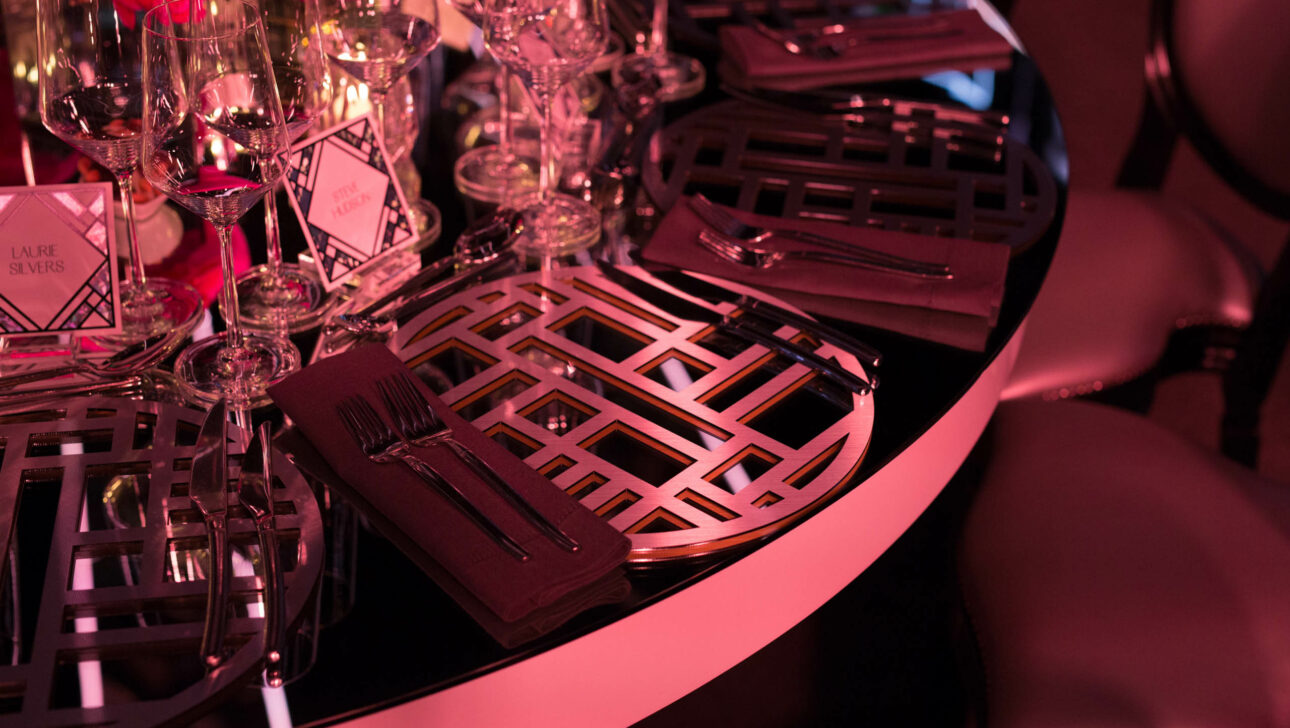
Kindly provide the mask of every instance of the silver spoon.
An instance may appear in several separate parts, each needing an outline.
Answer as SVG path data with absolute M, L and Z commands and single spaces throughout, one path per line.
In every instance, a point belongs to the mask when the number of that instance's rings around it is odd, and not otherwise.
M 152 336 L 129 345 L 105 359 L 90 361 L 77 361 L 70 364 L 0 377 L 0 390 L 72 374 L 86 374 L 97 379 L 111 379 L 131 376 L 149 368 L 171 353 L 186 334 L 177 330 Z
M 491 271 L 504 257 L 508 257 L 516 240 L 525 228 L 520 211 L 507 209 L 499 211 L 469 227 L 457 241 L 457 253 L 434 265 L 440 275 L 458 263 L 471 264 L 471 267 L 442 282 L 419 291 L 393 311 L 379 316 L 375 312 L 411 289 L 403 286 L 395 295 L 388 295 L 359 311 L 343 313 L 335 317 L 335 323 L 346 332 L 361 337 L 386 333 L 397 318 L 415 313 L 434 304 L 446 292 L 455 292 L 464 282 Z M 419 289 L 428 279 L 415 280 Z

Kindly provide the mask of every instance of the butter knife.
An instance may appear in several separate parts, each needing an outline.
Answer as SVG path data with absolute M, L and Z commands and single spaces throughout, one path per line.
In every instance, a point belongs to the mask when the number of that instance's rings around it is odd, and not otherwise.
M 258 427 L 244 454 L 238 488 L 238 500 L 255 522 L 260 548 L 263 577 L 265 616 L 264 639 L 265 679 L 268 687 L 279 687 L 284 683 L 283 668 L 286 611 L 284 578 L 281 570 L 272 494 L 272 466 L 271 423 L 265 422 Z
M 869 394 L 873 389 L 868 381 L 805 347 L 745 325 L 735 318 L 681 297 L 654 283 L 626 272 L 604 261 L 597 260 L 596 264 L 602 273 L 610 280 L 654 306 L 672 316 L 685 320 L 699 321 L 714 326 L 723 333 L 760 345 L 784 355 L 817 371 L 857 394 Z
M 655 274 L 661 279 L 686 293 L 705 300 L 730 303 L 767 321 L 796 328 L 853 354 L 865 365 L 875 367 L 881 365 L 881 353 L 874 348 L 835 328 L 754 296 L 732 290 L 714 281 L 698 277 L 687 271 L 677 269 Z
M 207 668 L 216 668 L 224 659 L 224 642 L 228 605 L 231 589 L 231 557 L 228 547 L 227 514 L 226 404 L 221 398 L 211 409 L 201 427 L 192 463 L 189 496 L 201 513 L 207 527 L 209 560 L 206 617 L 200 654 Z

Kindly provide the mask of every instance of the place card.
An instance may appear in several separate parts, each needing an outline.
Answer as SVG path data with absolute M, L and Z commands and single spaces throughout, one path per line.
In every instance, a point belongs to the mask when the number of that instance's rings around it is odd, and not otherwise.
M 286 175 L 290 201 L 297 214 L 325 288 L 329 291 L 341 286 L 348 277 L 373 267 L 391 253 L 415 240 L 408 204 L 383 143 L 376 131 L 371 113 L 341 124 L 305 140 L 293 148 Z
M 0 336 L 19 337 L 65 333 L 113 334 L 121 330 L 120 286 L 112 212 L 112 184 L 93 183 L 0 188 Z

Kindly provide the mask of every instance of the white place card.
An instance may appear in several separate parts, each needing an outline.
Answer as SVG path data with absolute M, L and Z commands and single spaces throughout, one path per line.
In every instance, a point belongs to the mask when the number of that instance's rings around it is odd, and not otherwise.
M 371 114 L 348 121 L 303 141 L 293 148 L 286 175 L 289 197 L 303 228 L 324 286 L 329 291 L 341 286 L 348 277 L 374 266 L 386 256 L 416 240 L 408 205 Z
M 111 334 L 121 330 L 120 284 L 114 230 L 111 183 L 96 183 L 0 188 L 0 336 L 15 337 L 68 333 Z

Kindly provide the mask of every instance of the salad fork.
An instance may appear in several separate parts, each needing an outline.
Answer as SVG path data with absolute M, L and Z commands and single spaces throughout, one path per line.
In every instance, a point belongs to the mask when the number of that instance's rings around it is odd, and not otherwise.
M 550 521 L 506 483 L 493 467 L 454 438 L 452 430 L 444 424 L 406 373 L 387 377 L 377 382 L 382 400 L 404 439 L 417 446 L 445 445 L 495 491 L 531 523 L 563 549 L 574 553 L 580 548 L 578 543 Z
M 867 259 L 872 267 L 929 278 L 953 278 L 949 266 L 921 261 L 897 255 L 874 250 L 836 239 L 807 232 L 766 228 L 749 225 L 735 217 L 725 209 L 717 205 L 700 193 L 696 193 L 689 201 L 690 208 L 702 219 L 705 224 L 725 236 L 744 243 L 759 243 L 771 237 L 787 238 L 839 251 L 858 259 Z
M 475 506 L 459 488 L 447 480 L 430 465 L 410 452 L 410 444 L 398 437 L 367 401 L 356 395 L 342 400 L 337 406 L 337 413 L 347 431 L 358 447 L 372 462 L 380 464 L 401 463 L 438 491 L 496 543 L 511 555 L 521 561 L 528 560 L 528 552 L 507 535 Z
M 700 246 L 722 259 L 743 266 L 760 269 L 771 269 L 786 260 L 799 260 L 846 265 L 894 274 L 921 278 L 944 279 L 945 276 L 894 269 L 867 259 L 829 251 L 799 250 L 780 251 L 756 247 L 754 244 L 721 236 L 705 230 L 700 232 L 699 240 Z

